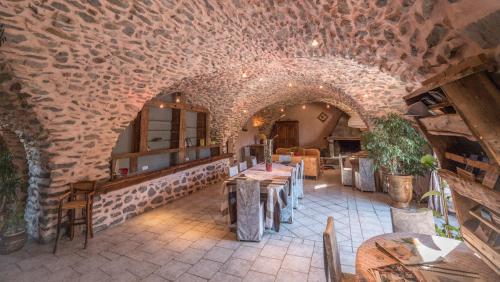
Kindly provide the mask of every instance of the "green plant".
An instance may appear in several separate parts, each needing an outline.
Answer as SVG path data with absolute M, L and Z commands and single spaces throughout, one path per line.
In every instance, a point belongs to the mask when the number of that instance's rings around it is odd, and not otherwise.
M 374 160 L 375 168 L 385 168 L 390 173 L 394 175 L 421 175 L 425 168 L 421 162 L 421 158 L 429 147 L 428 143 L 425 140 L 415 129 L 410 122 L 396 114 L 392 113 L 384 117 L 375 120 L 375 127 L 373 131 L 364 133 L 362 137 L 363 150 L 367 151 L 370 158 Z
M 24 209 L 20 203 L 17 191 L 20 186 L 23 185 L 21 180 L 18 176 L 12 162 L 12 156 L 8 151 L 0 149 L 0 212 L 1 216 L 0 229 L 3 234 L 15 232 L 21 228 L 24 228 Z
M 442 205 L 443 209 L 443 215 L 439 211 L 433 210 L 434 217 L 438 218 L 444 222 L 435 223 L 435 228 L 436 232 L 439 236 L 451 238 L 459 240 L 463 240 L 462 239 L 460 231 L 460 227 L 453 226 L 449 223 L 448 210 L 448 204 L 449 196 L 445 195 L 444 189 L 448 186 L 444 181 L 441 181 L 440 186 L 440 191 L 434 191 L 436 190 L 426 192 L 421 198 L 420 201 L 422 201 L 427 198 L 434 196 L 438 198 Z
M 447 187 L 447 183 L 442 180 L 440 182 L 440 187 L 439 191 L 434 190 L 426 192 L 421 198 L 420 201 L 433 196 L 437 197 L 441 203 L 443 210 L 443 214 L 435 210 L 433 210 L 434 217 L 441 219 L 444 222 L 435 224 L 435 228 L 436 232 L 439 236 L 457 239 L 458 240 L 462 240 L 460 233 L 460 228 L 452 225 L 449 223 L 448 210 L 448 206 L 449 196 L 445 195 L 445 190 Z M 438 167 L 438 163 L 436 159 L 431 155 L 427 154 L 421 158 L 421 162 L 424 167 L 430 170 L 436 170 Z

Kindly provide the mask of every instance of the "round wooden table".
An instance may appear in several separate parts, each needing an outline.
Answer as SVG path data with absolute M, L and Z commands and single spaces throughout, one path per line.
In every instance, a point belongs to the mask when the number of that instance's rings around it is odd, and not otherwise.
M 392 264 L 398 262 L 379 250 L 375 245 L 375 241 L 406 238 L 410 237 L 417 238 L 425 245 L 429 246 L 433 246 L 433 236 L 414 233 L 388 233 L 371 238 L 363 243 L 357 250 L 356 261 L 356 281 L 374 281 L 374 277 L 370 274 L 369 269 Z M 462 241 L 452 251 L 445 256 L 446 264 L 454 268 L 468 271 L 472 271 L 480 274 L 485 281 L 499 281 L 499 277 L 494 270 L 490 268 L 479 258 Z M 415 272 L 418 278 L 422 279 L 421 273 Z

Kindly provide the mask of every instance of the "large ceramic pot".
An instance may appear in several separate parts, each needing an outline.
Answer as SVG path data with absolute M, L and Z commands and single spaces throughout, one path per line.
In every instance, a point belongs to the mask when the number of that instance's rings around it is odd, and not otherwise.
M 22 230 L 15 233 L 5 234 L 0 234 L 0 254 L 5 255 L 3 254 L 8 254 L 16 251 L 22 248 L 25 244 L 27 240 L 27 235 L 25 230 Z
M 412 181 L 414 176 L 398 175 L 388 175 L 388 192 L 392 200 L 392 206 L 399 208 L 407 208 L 412 198 L 413 188 Z

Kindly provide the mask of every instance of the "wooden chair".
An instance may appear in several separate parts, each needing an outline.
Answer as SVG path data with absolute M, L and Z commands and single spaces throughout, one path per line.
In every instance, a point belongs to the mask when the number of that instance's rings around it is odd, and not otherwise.
M 243 180 L 238 178 L 237 183 L 237 239 L 240 241 L 252 241 L 256 242 L 260 241 L 263 235 L 264 229 L 265 214 L 264 213 L 264 203 L 261 199 L 260 192 L 260 183 L 258 180 L 250 179 Z
M 247 170 L 247 162 L 245 161 L 241 162 L 239 164 L 239 171 L 241 172 Z
M 290 155 L 281 155 L 280 153 L 279 158 L 279 162 L 282 163 L 290 163 L 292 160 L 292 156 Z
M 237 175 L 238 173 L 238 166 L 234 165 L 236 166 L 233 166 L 229 167 L 229 174 L 228 172 L 229 177 L 232 177 Z
M 251 162 L 251 167 L 256 166 L 257 164 L 257 158 L 255 156 L 251 156 L 250 158 Z
M 350 167 L 350 163 L 348 159 L 348 158 L 343 157 L 340 154 L 339 156 L 339 161 L 341 173 L 341 181 L 342 185 L 347 186 L 351 186 L 353 185 L 352 178 L 352 167 Z M 344 159 L 344 158 L 345 158 L 345 162 Z
M 353 281 L 354 281 L 355 276 L 351 274 L 343 274 L 341 270 L 340 256 L 339 253 L 336 239 L 336 235 L 334 225 L 334 221 L 333 217 L 328 217 L 327 222 L 326 228 L 323 234 L 324 258 L 324 268 L 327 282 Z
M 92 214 L 93 196 L 95 192 L 96 186 L 94 181 L 80 181 L 82 182 L 70 183 L 70 190 L 58 198 L 59 203 L 57 229 L 56 238 L 53 253 L 56 253 L 58 241 L 59 241 L 62 216 L 63 211 L 66 210 L 69 212 L 69 236 L 71 240 L 74 238 L 74 225 L 85 225 L 85 238 L 84 249 L 86 249 L 89 235 L 93 239 Z M 82 209 L 82 218 L 75 218 L 77 209 Z M 68 199 L 68 201 L 64 200 Z

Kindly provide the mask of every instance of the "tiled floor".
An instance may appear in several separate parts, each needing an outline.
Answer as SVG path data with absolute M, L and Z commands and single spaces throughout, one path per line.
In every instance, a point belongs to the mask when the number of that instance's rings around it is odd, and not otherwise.
M 381 194 L 354 192 L 350 188 L 339 186 L 339 174 L 335 171 L 327 171 L 318 181 L 306 180 L 306 193 L 296 214 L 296 221 L 292 224 L 283 224 L 279 234 L 266 234 L 264 240 L 258 243 L 236 241 L 234 233 L 229 232 L 221 221 L 218 211 L 220 199 L 219 186 L 215 186 L 163 207 L 149 212 L 132 219 L 123 224 L 98 233 L 91 241 L 87 250 L 82 249 L 83 241 L 78 238 L 71 242 L 63 239 L 56 256 L 51 253 L 52 245 L 41 245 L 31 242 L 21 251 L 8 256 L 0 256 L 0 281 L 232 281 L 324 281 L 322 249 L 322 233 L 328 216 L 334 216 L 343 272 L 354 272 L 355 252 L 363 240 L 382 233 L 392 231 L 387 196 Z

